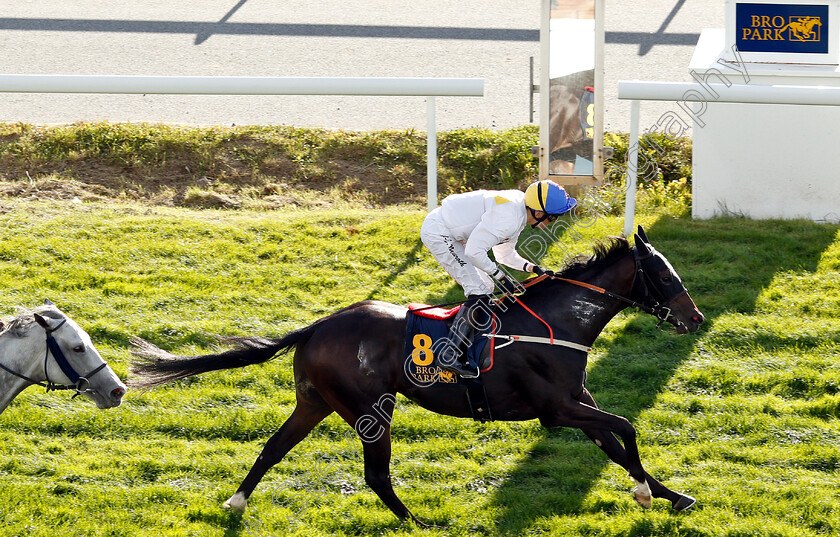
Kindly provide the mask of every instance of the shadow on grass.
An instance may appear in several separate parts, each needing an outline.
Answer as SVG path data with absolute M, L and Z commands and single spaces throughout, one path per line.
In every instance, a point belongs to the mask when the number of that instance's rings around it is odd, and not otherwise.
M 730 218 L 707 221 L 662 218 L 647 230 L 651 243 L 672 262 L 707 321 L 698 334 L 677 337 L 672 329 L 664 331 L 655 330 L 656 319 L 640 313 L 634 315 L 618 337 L 609 344 L 597 340 L 595 345 L 606 349 L 606 354 L 588 365 L 588 387 L 601 408 L 635 421 L 642 412 L 650 407 L 679 367 L 691 355 L 697 342 L 714 324 L 716 318 L 726 312 L 752 313 L 759 296 L 777 273 L 787 271 L 816 271 L 822 253 L 834 240 L 839 227 L 800 221 L 754 221 Z M 500 512 L 495 524 L 499 533 L 509 535 L 526 533 L 541 517 L 580 513 L 586 496 L 597 481 L 606 465 L 613 463 L 578 430 L 545 430 L 544 437 L 533 445 L 526 456 L 488 502 Z M 586 508 L 605 512 L 613 507 L 602 502 Z M 644 461 L 644 438 L 638 438 Z M 631 485 L 628 477 L 628 499 Z
M 226 510 L 197 508 L 190 511 L 186 517 L 189 522 L 202 522 L 219 528 L 224 530 L 223 537 L 238 537 L 244 534 L 249 534 L 249 521 L 244 518 L 242 514 Z
M 382 281 L 380 285 L 371 291 L 365 300 L 376 300 L 382 289 L 386 289 L 391 286 L 396 279 L 410 267 L 418 263 L 421 250 L 425 247 L 419 237 L 413 247 L 406 255 L 402 263 L 390 274 Z

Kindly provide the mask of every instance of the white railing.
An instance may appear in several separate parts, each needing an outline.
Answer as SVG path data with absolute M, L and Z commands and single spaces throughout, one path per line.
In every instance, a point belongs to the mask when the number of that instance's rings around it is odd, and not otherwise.
M 0 92 L 11 93 L 81 93 L 104 94 L 182 94 L 205 95 L 303 95 L 422 96 L 427 98 L 427 206 L 430 211 L 437 206 L 437 137 L 435 96 L 484 96 L 484 79 L 470 78 L 390 78 L 330 77 L 240 77 L 184 76 L 72 75 L 44 75 L 0 74 Z
M 696 115 L 700 116 L 709 102 L 721 103 L 811 105 L 840 106 L 840 88 L 834 87 L 731 84 L 654 82 L 638 81 L 618 81 L 618 98 L 631 101 L 631 121 L 626 178 L 626 205 L 624 227 L 625 236 L 629 237 L 633 231 L 637 174 L 638 166 L 640 100 L 658 101 L 672 101 L 684 103 L 700 103 Z

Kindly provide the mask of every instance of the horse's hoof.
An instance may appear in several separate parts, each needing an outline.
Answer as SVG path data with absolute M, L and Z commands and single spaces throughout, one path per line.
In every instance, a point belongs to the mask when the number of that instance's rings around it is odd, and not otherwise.
M 240 514 L 244 513 L 247 505 L 247 498 L 245 498 L 244 494 L 237 492 L 233 496 L 223 503 L 223 508 L 231 510 L 233 512 Z
M 637 486 L 633 491 L 633 495 L 636 502 L 642 507 L 646 509 L 650 508 L 652 504 L 652 494 L 650 489 L 646 481 L 641 482 L 637 481 Z
M 677 501 L 673 503 L 673 509 L 677 511 L 684 511 L 689 509 L 696 503 L 696 499 L 688 495 L 682 495 Z
M 642 507 L 646 509 L 651 508 L 652 504 L 652 497 L 643 495 L 638 493 L 634 493 L 634 498 L 637 503 Z

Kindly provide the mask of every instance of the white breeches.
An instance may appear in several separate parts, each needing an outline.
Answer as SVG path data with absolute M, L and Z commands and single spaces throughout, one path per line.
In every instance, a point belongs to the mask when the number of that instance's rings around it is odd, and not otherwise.
M 437 208 L 427 216 L 421 228 L 420 235 L 422 241 L 439 263 L 453 279 L 462 286 L 466 296 L 482 294 L 491 294 L 495 288 L 494 282 L 490 276 L 478 269 L 466 258 L 464 245 L 451 236 L 448 229 L 441 220 Z

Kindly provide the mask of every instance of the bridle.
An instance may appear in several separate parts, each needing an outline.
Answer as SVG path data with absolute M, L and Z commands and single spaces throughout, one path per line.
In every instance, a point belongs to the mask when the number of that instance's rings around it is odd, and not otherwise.
M 670 305 L 687 291 L 681 282 L 674 293 L 668 296 L 658 287 L 645 269 L 651 259 L 656 259 L 655 251 L 651 245 L 645 244 L 645 255 L 640 255 L 639 248 L 634 248 L 634 273 L 630 291 L 630 296 L 637 296 L 635 292 L 637 285 L 642 285 L 641 293 L 643 297 L 642 302 L 589 283 L 549 274 L 544 274 L 519 283 L 522 290 L 547 279 L 558 280 L 594 291 L 655 316 L 659 321 L 657 328 L 672 317 Z M 512 293 L 507 292 L 495 300 L 500 302 L 510 297 L 545 326 L 549 334 L 549 338 L 527 335 L 497 334 L 493 331 L 483 335 L 492 341 L 496 339 L 508 340 L 505 344 L 498 346 L 492 345 L 490 353 L 492 363 L 494 350 L 517 342 L 542 344 L 565 347 L 587 353 L 591 351 L 590 347 L 573 342 L 555 338 L 552 326 Z
M 653 246 L 645 245 L 649 250 L 646 254 L 641 255 L 638 248 L 634 248 L 634 277 L 630 289 L 630 296 L 639 296 L 634 292 L 637 286 L 641 286 L 641 302 L 592 284 L 558 276 L 541 276 L 522 283 L 525 287 L 547 278 L 562 281 L 597 292 L 611 298 L 625 303 L 630 307 L 638 309 L 658 318 L 657 328 L 673 317 L 671 305 L 683 295 L 687 293 L 687 289 L 680 283 L 680 288 L 670 296 L 665 296 L 664 292 L 658 287 L 645 269 L 648 261 L 655 258 Z
M 656 316 L 659 321 L 657 328 L 672 317 L 672 310 L 670 306 L 678 299 L 687 293 L 685 286 L 680 282 L 677 290 L 669 296 L 665 296 L 665 294 L 659 286 L 655 284 L 649 273 L 644 269 L 647 261 L 655 258 L 656 251 L 651 245 L 646 245 L 648 251 L 645 255 L 641 255 L 638 248 L 634 248 L 634 259 L 636 267 L 633 284 L 631 290 L 631 296 L 638 280 L 642 287 L 643 307 L 636 306 L 650 314 Z
M 108 366 L 105 361 L 85 375 L 80 375 L 69 362 L 52 334 L 59 329 L 67 322 L 66 317 L 54 328 L 44 328 L 46 333 L 46 350 L 44 362 L 44 374 L 46 382 L 37 381 L 13 370 L 0 363 L 0 368 L 35 385 L 45 388 L 47 392 L 55 390 L 73 390 L 77 393 L 73 397 L 94 391 L 89 388 L 89 379 Z M 69 385 L 58 384 L 50 380 L 48 372 L 48 359 L 51 354 L 61 370 L 73 384 Z

